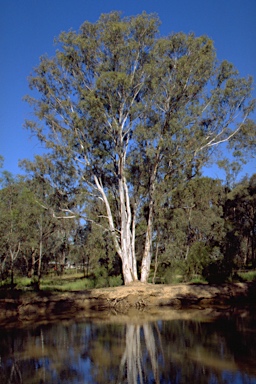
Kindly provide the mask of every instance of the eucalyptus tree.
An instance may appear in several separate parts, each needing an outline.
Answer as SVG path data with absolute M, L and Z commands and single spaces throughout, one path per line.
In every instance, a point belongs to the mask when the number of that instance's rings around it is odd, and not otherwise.
M 208 256 L 208 261 L 222 259 L 222 248 L 225 241 L 226 231 L 223 210 L 223 206 L 225 202 L 225 189 L 219 180 L 201 176 L 193 178 L 184 185 L 177 186 L 169 195 L 168 198 L 162 199 L 155 214 L 155 230 L 153 245 L 155 259 L 153 263 L 155 267 L 155 275 L 159 278 L 163 278 L 163 272 L 167 277 L 172 278 L 177 270 L 182 271 L 186 274 L 188 270 L 192 271 L 197 262 L 202 266 L 203 260 L 200 260 L 200 254 L 196 251 L 199 249 L 205 250 Z
M 79 209 L 90 203 L 90 195 L 101 200 L 105 207 L 105 228 L 111 233 L 117 254 L 121 258 L 125 285 L 138 278 L 135 244 L 136 234 L 136 220 L 142 204 L 148 206 L 147 222 L 144 239 L 144 250 L 141 265 L 141 281 L 146 282 L 150 271 L 155 197 L 158 185 L 167 178 L 176 184 L 195 174 L 211 157 L 219 145 L 230 142 L 234 146 L 236 135 L 241 131 L 244 141 L 253 123 L 247 119 L 254 106 L 251 96 L 252 79 L 240 78 L 232 65 L 226 61 L 218 63 L 213 43 L 207 36 L 196 37 L 192 34 L 179 33 L 164 37 L 159 36 L 159 20 L 157 16 L 144 13 L 135 17 L 122 18 L 118 12 L 102 15 L 96 23 L 85 22 L 78 31 L 63 32 L 56 41 L 57 47 L 56 54 L 51 58 L 44 55 L 28 80 L 34 95 L 26 98 L 33 108 L 35 119 L 26 123 L 48 150 L 44 158 L 29 167 L 44 174 L 61 194 L 69 194 L 78 205 L 60 207 L 64 217 L 79 215 Z M 92 220 L 87 214 L 86 220 Z
M 52 206 L 54 201 L 53 194 L 49 188 L 44 186 L 36 180 L 25 180 L 24 177 L 15 177 L 7 171 L 3 171 L 0 180 L 0 210 L 1 214 L 0 227 L 0 258 L 2 277 L 10 272 L 12 286 L 14 283 L 14 270 L 25 273 L 30 277 L 34 279 L 36 274 L 39 284 L 43 260 L 49 251 L 64 254 L 64 247 L 68 242 L 64 240 L 69 236 L 72 229 L 73 222 L 61 222 L 53 218 L 42 206 L 41 201 L 50 201 Z
M 52 187 L 50 183 L 43 179 L 42 175 L 37 175 L 37 176 L 27 181 L 27 185 L 33 197 L 33 202 L 37 209 L 38 214 L 34 219 L 33 227 L 36 229 L 36 242 L 33 246 L 31 276 L 36 272 L 39 285 L 42 271 L 42 267 L 47 265 L 49 261 L 54 261 L 57 266 L 56 271 L 62 271 L 69 253 L 71 238 L 78 222 L 74 221 L 59 220 L 53 216 L 53 209 L 56 214 L 57 213 L 60 205 L 65 206 L 67 198 L 65 194 L 61 194 Z M 51 205 L 51 210 L 46 209 Z
M 15 178 L 10 173 L 5 171 L 2 174 L 1 182 L 0 199 L 1 223 L 0 221 L 0 246 L 2 259 L 1 264 L 2 273 L 9 269 L 11 276 L 11 283 L 13 286 L 14 280 L 14 270 L 15 264 L 21 267 L 23 263 L 22 261 L 26 260 L 26 266 L 28 266 L 26 255 L 28 253 L 32 253 L 32 249 L 36 246 L 37 231 L 35 226 L 36 224 L 36 219 L 40 212 L 40 208 L 35 202 L 33 194 L 22 178 Z
M 244 266 L 256 266 L 256 173 L 249 178 L 247 177 L 235 185 L 228 193 L 225 206 L 225 218 L 229 233 L 228 241 L 226 245 L 227 253 L 232 253 L 237 260 L 239 265 Z

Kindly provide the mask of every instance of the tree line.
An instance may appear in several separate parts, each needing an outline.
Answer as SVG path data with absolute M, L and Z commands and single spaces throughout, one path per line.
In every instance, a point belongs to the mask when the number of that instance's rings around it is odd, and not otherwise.
M 232 276 L 236 270 L 256 268 L 256 173 L 229 187 L 218 180 L 202 176 L 195 177 L 182 186 L 175 189 L 155 212 L 154 229 L 152 239 L 152 259 L 149 280 L 154 283 L 171 283 L 179 274 L 183 281 L 188 281 L 195 276 L 203 278 L 211 282 L 223 282 Z M 1 222 L 0 227 L 0 268 L 2 281 L 10 278 L 13 285 L 15 281 L 15 276 L 27 276 L 40 283 L 41 274 L 61 274 L 64 269 L 72 266 L 83 271 L 85 276 L 91 279 L 101 279 L 101 285 L 116 284 L 121 284 L 123 280 L 121 262 L 117 254 L 110 232 L 101 230 L 104 222 L 104 204 L 96 200 L 90 207 L 93 222 L 87 222 L 78 218 L 64 218 L 58 216 L 59 209 L 67 204 L 66 196 L 61 195 L 50 185 L 39 179 L 27 179 L 23 177 L 14 177 L 7 172 L 2 172 L 0 195 Z M 140 212 L 137 224 L 137 235 L 135 239 L 136 258 L 140 270 L 143 257 L 148 205 L 145 203 Z M 45 203 L 52 209 L 46 208 Z

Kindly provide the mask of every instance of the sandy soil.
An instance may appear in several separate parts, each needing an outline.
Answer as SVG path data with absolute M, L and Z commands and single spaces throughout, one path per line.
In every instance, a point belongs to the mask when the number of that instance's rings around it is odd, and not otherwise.
M 10 292 L 0 299 L 0 326 L 7 326 L 17 322 L 21 324 L 42 321 L 46 321 L 90 318 L 103 320 L 118 315 L 119 320 L 132 316 L 140 322 L 146 317 L 157 316 L 161 313 L 161 317 L 166 316 L 181 316 L 181 309 L 185 309 L 195 313 L 200 316 L 204 313 L 208 313 L 220 309 L 227 311 L 237 305 L 256 304 L 256 283 L 243 283 L 227 284 L 218 286 L 203 284 L 152 285 L 135 282 L 126 286 L 65 293 L 29 292 L 25 293 L 15 292 L 11 294 Z

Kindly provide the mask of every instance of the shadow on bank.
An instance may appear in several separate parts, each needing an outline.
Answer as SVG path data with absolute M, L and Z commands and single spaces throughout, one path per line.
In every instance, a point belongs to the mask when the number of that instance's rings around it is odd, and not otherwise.
M 24 292 L 12 290 L 6 291 L 0 290 L 0 326 L 11 326 L 12 323 L 34 323 L 42 321 L 49 321 L 53 322 L 59 319 L 88 318 L 107 318 L 111 315 L 117 315 L 126 314 L 131 308 L 136 310 L 141 314 L 143 310 L 146 313 L 158 312 L 160 308 L 175 309 L 196 309 L 201 310 L 207 308 L 223 308 L 226 310 L 234 307 L 255 305 L 256 300 L 256 282 L 251 283 L 238 283 L 226 284 L 219 286 L 204 284 L 178 284 L 169 286 L 137 283 L 133 285 L 120 287 L 71 292 L 53 293 L 48 291 L 30 292 Z

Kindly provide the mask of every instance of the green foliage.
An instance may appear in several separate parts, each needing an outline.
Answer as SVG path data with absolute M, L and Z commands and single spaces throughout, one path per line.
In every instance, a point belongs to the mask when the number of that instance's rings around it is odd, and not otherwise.
M 189 184 L 183 194 L 184 185 L 200 174 L 201 168 L 221 155 L 215 148 L 221 149 L 221 144 L 231 142 L 228 148 L 241 162 L 244 146 L 250 152 L 255 144 L 255 123 L 248 118 L 255 105 L 251 97 L 252 79 L 240 78 L 237 71 L 231 63 L 218 61 L 212 40 L 206 36 L 197 36 L 193 34 L 175 33 L 166 37 L 159 37 L 160 21 L 157 16 L 144 13 L 135 17 L 122 18 L 119 12 L 101 15 L 96 23 L 84 22 L 79 31 L 62 32 L 56 42 L 58 46 L 55 57 L 42 56 L 29 81 L 34 96 L 26 98 L 32 107 L 35 117 L 33 121 L 27 121 L 26 125 L 50 151 L 43 156 L 37 156 L 34 162 L 26 162 L 26 168 L 36 176 L 41 186 L 50 185 L 53 190 L 45 208 L 64 216 L 84 216 L 88 222 L 96 224 L 103 234 L 101 239 L 94 227 L 93 233 L 97 235 L 97 248 L 104 254 L 99 244 L 112 240 L 114 247 L 106 257 L 113 264 L 113 258 L 119 257 L 123 262 L 128 259 L 130 265 L 123 269 L 129 276 L 123 278 L 130 280 L 130 271 L 136 264 L 134 257 L 136 251 L 142 271 L 149 272 L 154 224 L 160 227 L 159 236 L 170 243 L 163 246 L 173 257 L 182 258 L 196 241 L 203 241 L 212 248 L 214 242 L 220 243 L 225 236 L 221 206 L 215 201 L 217 184 L 208 180 L 199 179 Z M 161 212 L 164 204 L 171 211 L 172 224 L 168 225 Z M 91 245 L 86 258 L 97 263 L 95 253 Z M 214 188 L 214 199 L 210 199 L 210 185 Z M 171 248 L 170 242 L 177 243 Z M 135 236 L 137 230 L 142 232 Z M 177 245 L 180 239 L 180 250 Z M 102 284 L 105 278 L 101 275 Z
M 108 272 L 106 268 L 104 267 L 98 267 L 94 272 L 93 281 L 94 279 L 94 287 L 97 288 L 102 288 L 108 286 Z
M 62 276 L 50 275 L 42 277 L 40 281 L 40 290 L 45 291 L 57 292 L 60 291 L 81 291 L 86 289 L 99 288 L 120 286 L 123 284 L 122 275 L 113 276 L 109 276 L 106 269 L 103 266 L 96 271 L 95 275 L 85 278 L 82 273 L 77 273 L 73 271 L 66 271 Z M 29 278 L 25 277 L 17 276 L 15 279 L 15 290 L 27 291 L 31 291 L 35 290 L 34 279 Z M 10 287 L 10 279 L 0 281 L 0 286 L 3 290 Z
M 256 255 L 255 251 L 256 247 L 256 214 L 255 210 L 256 198 L 256 179 L 254 174 L 250 179 L 246 178 L 227 191 L 227 197 L 224 208 L 226 224 L 227 234 L 225 249 L 227 257 L 232 258 L 238 268 L 245 267 L 256 267 Z
M 181 273 L 185 281 L 189 281 L 193 282 L 198 281 L 207 281 L 210 283 L 222 283 L 228 280 L 232 275 L 233 265 L 233 261 L 226 258 L 222 255 L 218 247 L 214 247 L 212 248 L 200 242 L 195 242 L 191 247 L 189 251 L 188 256 L 186 260 L 181 261 L 180 266 Z
M 193 276 L 197 275 L 198 276 L 202 275 L 202 273 L 205 267 L 209 264 L 211 259 L 210 256 L 210 252 L 211 252 L 210 248 L 203 243 L 199 242 L 195 242 L 191 247 L 189 251 L 187 259 L 183 261 L 183 275 L 186 280 L 190 280 Z
M 111 287 L 118 286 L 122 285 L 123 281 L 121 275 L 110 275 L 108 270 L 105 266 L 100 266 L 94 270 L 93 277 L 93 283 L 95 288 Z
M 205 267 L 203 271 L 202 272 L 203 277 L 210 283 L 214 283 L 219 284 L 226 282 L 232 278 L 233 264 L 224 259 L 220 260 L 218 260 L 209 262 Z
M 170 266 L 166 268 L 165 268 L 161 274 L 161 283 L 170 284 L 177 284 L 183 282 L 183 278 L 181 274 L 180 268 L 176 267 L 176 268 Z
M 138 267 L 142 270 L 145 259 L 151 262 L 151 251 L 159 264 L 156 278 L 161 281 L 176 282 L 180 274 L 186 281 L 203 276 L 209 281 L 223 281 L 230 276 L 233 266 L 256 265 L 256 175 L 235 185 L 234 180 L 243 162 L 255 148 L 255 122 L 248 117 L 255 108 L 255 100 L 251 99 L 252 78 L 241 78 L 232 64 L 226 61 L 218 62 L 212 40 L 205 36 L 198 37 L 193 34 L 175 33 L 164 38 L 159 36 L 160 21 L 157 16 L 144 13 L 135 17 L 122 18 L 118 11 L 101 16 L 96 23 L 85 22 L 78 32 L 63 32 L 56 41 L 58 48 L 54 57 L 42 56 L 29 81 L 34 97 L 26 97 L 33 109 L 35 118 L 25 124 L 49 150 L 44 156 L 36 156 L 34 162 L 24 161 L 23 165 L 30 173 L 28 179 L 16 178 L 6 171 L 1 172 L 0 209 L 0 256 L 1 276 L 3 280 L 10 274 L 12 284 L 23 284 L 14 276 L 17 271 L 30 276 L 34 283 L 39 284 L 42 273 L 48 273 L 51 263 L 55 262 L 60 275 L 66 260 L 85 266 L 88 279 L 66 283 L 54 276 L 47 286 L 76 288 L 113 286 L 121 284 L 121 260 L 129 260 L 128 272 L 136 264 L 132 258 L 136 253 Z M 227 173 L 227 189 L 219 181 L 201 176 L 202 167 L 216 160 Z M 222 142 L 234 157 L 232 164 L 221 155 Z M 95 276 L 89 279 L 92 270 Z
M 26 277 L 22 277 L 18 276 L 15 279 L 16 287 L 14 288 L 19 289 L 21 289 L 22 290 L 30 287 L 31 285 L 31 278 Z
M 251 282 L 256 281 L 256 271 L 254 270 L 250 271 L 238 271 L 237 276 L 238 274 L 239 280 L 241 280 L 247 282 Z
M 47 291 L 82 291 L 86 289 L 90 289 L 93 288 L 93 284 L 91 280 L 86 278 L 73 276 L 68 279 L 62 278 L 61 277 L 57 278 L 52 278 L 46 277 L 41 279 L 40 286 L 40 290 Z
M 169 199 L 162 205 L 162 209 L 156 217 L 158 229 L 156 243 L 158 247 L 158 261 L 159 265 L 157 269 L 156 282 L 175 283 L 180 275 L 182 281 L 208 281 L 212 283 L 221 283 L 237 277 L 232 275 L 234 269 L 253 266 L 255 259 L 255 233 L 256 226 L 255 211 L 255 175 L 248 179 L 246 178 L 231 188 L 222 185 L 219 181 L 207 178 L 194 178 L 182 188 L 178 188 L 169 194 Z
M 123 285 L 123 279 L 121 274 L 117 276 L 109 276 L 108 281 L 109 288 L 110 287 L 115 287 Z
M 161 218 L 158 223 L 159 249 L 159 264 L 156 276 L 156 283 L 176 283 L 184 281 L 194 282 L 207 280 L 211 283 L 221 283 L 231 279 L 233 268 L 252 266 L 255 256 L 254 234 L 255 228 L 255 176 L 250 179 L 245 179 L 230 190 L 226 191 L 226 201 L 224 197 L 224 188 L 215 181 L 205 178 L 192 180 L 184 190 L 177 189 L 171 201 L 174 207 L 164 206 Z M 78 263 L 89 260 L 89 276 L 92 270 L 95 276 L 86 279 L 66 282 L 65 277 L 73 273 L 71 269 L 64 272 L 63 279 L 59 281 L 59 276 L 53 276 L 51 280 L 42 280 L 39 288 L 54 290 L 77 290 L 98 287 L 114 286 L 122 284 L 120 264 L 117 259 L 111 238 L 107 232 L 103 234 L 99 229 L 98 225 L 85 226 L 84 231 L 79 227 L 79 238 L 73 241 L 70 249 L 63 247 L 67 252 L 71 252 L 69 257 Z M 15 274 L 22 271 L 26 274 L 25 259 L 30 263 L 31 251 L 37 247 L 36 237 L 38 218 L 33 209 L 33 195 L 26 184 L 12 180 L 12 189 L 8 189 L 9 193 L 9 199 L 13 205 L 13 211 L 21 214 L 12 213 L 10 223 L 14 223 L 17 218 L 17 236 L 24 236 L 21 246 L 21 256 L 15 260 L 14 270 Z M 63 222 L 57 221 L 53 226 L 58 232 L 51 232 L 51 237 L 44 236 L 43 249 L 57 250 L 57 241 L 61 245 L 65 239 L 61 230 Z M 21 279 L 18 274 L 13 280 L 13 286 L 17 289 L 34 289 L 39 281 L 38 276 Z M 2 285 L 7 287 L 12 283 L 8 275 L 9 262 L 2 257 Z M 255 279 L 253 274 L 247 276 L 240 273 L 232 278 L 249 281 Z M 0 226 L 2 231 L 1 248 L 4 256 L 4 234 L 8 227 Z M 0 192 L 4 198 L 1 202 L 4 211 L 4 205 L 7 189 L 3 188 Z M 186 201 L 192 208 L 189 215 Z M 95 211 L 101 212 L 100 207 L 95 205 Z M 45 274 L 50 270 L 45 263 Z M 144 218 L 140 222 L 142 229 L 144 224 Z M 35 228 L 31 230 L 32 223 L 36 223 Z M 6 224 L 10 217 L 6 216 Z M 53 224 L 49 221 L 48 228 Z M 55 241 L 54 248 L 50 245 Z M 24 206 L 28 212 L 23 212 Z M 198 240 L 204 237 L 204 241 Z
M 203 276 L 199 275 L 197 276 L 195 276 L 191 278 L 189 282 L 195 284 L 203 284 L 207 283 L 207 281 Z

